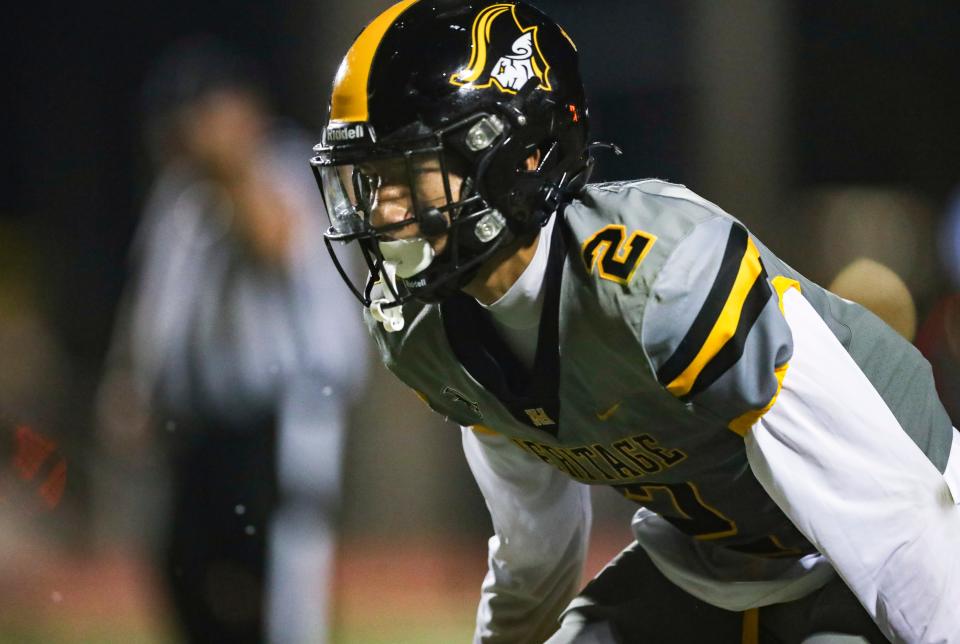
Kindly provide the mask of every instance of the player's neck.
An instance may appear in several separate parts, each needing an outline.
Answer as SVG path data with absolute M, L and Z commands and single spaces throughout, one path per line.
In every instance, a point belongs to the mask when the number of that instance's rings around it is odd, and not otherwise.
M 534 257 L 540 236 L 539 235 L 526 245 L 512 244 L 494 255 L 481 269 L 471 282 L 462 290 L 484 305 L 490 305 L 500 299 L 521 276 Z

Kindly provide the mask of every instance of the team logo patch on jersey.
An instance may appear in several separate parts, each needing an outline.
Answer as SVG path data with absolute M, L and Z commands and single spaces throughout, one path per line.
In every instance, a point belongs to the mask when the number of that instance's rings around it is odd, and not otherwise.
M 554 420 L 550 418 L 547 412 L 542 408 L 536 408 L 534 409 L 528 409 L 524 410 L 533 425 L 538 428 L 552 426 L 556 424 Z
M 538 90 L 551 91 L 552 87 L 548 79 L 549 64 L 541 52 L 537 38 L 538 26 L 523 27 L 517 18 L 515 4 L 495 4 L 484 9 L 475 18 L 472 29 L 472 53 L 468 67 L 451 77 L 450 83 L 457 86 L 467 86 L 478 89 L 493 87 L 504 93 L 515 94 L 532 78 L 539 78 Z
M 618 411 L 622 404 L 622 401 L 619 401 L 614 404 L 608 408 L 602 411 L 595 412 L 596 418 L 602 422 L 606 422 Z
M 482 420 L 483 418 L 479 404 L 466 398 L 462 393 L 450 386 L 445 386 L 441 392 L 443 396 L 466 407 L 478 418 Z

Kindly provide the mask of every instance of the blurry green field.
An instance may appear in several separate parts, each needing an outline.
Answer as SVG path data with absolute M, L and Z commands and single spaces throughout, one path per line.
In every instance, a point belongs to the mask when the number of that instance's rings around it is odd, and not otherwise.
M 381 626 L 347 625 L 337 630 L 333 644 L 446 644 L 471 641 L 474 615 L 471 610 L 462 620 L 449 619 L 433 622 L 428 619 L 419 624 L 407 622 L 399 624 L 395 627 L 385 624 Z
M 472 608 L 459 617 L 447 615 L 438 619 L 427 614 L 387 622 L 379 619 L 372 619 L 366 623 L 341 624 L 335 630 L 331 644 L 449 644 L 453 642 L 470 642 L 473 628 L 473 613 Z M 31 627 L 0 626 L 0 644 L 174 644 L 176 640 L 164 632 L 146 632 L 142 629 L 111 628 L 108 624 L 78 631 L 65 625 L 48 624 Z
M 129 555 L 80 556 L 58 553 L 40 544 L 20 548 L 14 556 L 0 562 L 0 644 L 178 644 L 147 564 Z M 476 544 L 467 547 L 444 544 L 399 545 L 395 544 L 354 546 L 341 554 L 335 589 L 336 600 L 332 644 L 446 644 L 471 641 L 475 611 L 484 564 L 484 549 Z
M 331 644 L 448 644 L 452 642 L 469 642 L 472 632 L 470 624 L 462 625 L 435 625 L 426 624 L 419 626 L 400 626 L 393 636 L 377 630 L 368 630 L 362 627 L 338 629 Z M 42 630 L 40 631 L 11 631 L 0 636 L 0 643 L 7 644 L 172 644 L 174 640 L 137 632 L 93 632 L 81 634 L 73 634 Z
M 178 644 L 151 570 L 141 558 L 114 550 L 103 554 L 61 552 L 48 543 L 21 540 L 16 547 L 0 552 L 0 644 Z M 448 644 L 471 641 L 480 586 L 485 570 L 485 544 L 440 542 L 400 543 L 358 543 L 354 540 L 340 552 L 335 584 L 334 633 L 330 644 Z M 623 537 L 615 535 L 594 539 L 586 574 L 593 575 L 622 546 Z

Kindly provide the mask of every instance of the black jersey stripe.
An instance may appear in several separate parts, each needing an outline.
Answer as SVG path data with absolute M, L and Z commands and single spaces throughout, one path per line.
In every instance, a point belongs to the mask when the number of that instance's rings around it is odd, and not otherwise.
M 741 226 L 734 224 L 731 229 L 717 275 L 704 304 L 694 321 L 674 352 L 657 371 L 658 381 L 665 386 L 672 382 L 686 370 L 708 338 L 716 321 L 724 307 L 737 278 L 744 255 L 747 250 L 748 238 L 746 230 Z
M 739 322 L 734 335 L 702 370 L 696 379 L 689 393 L 683 396 L 684 400 L 690 399 L 708 388 L 742 358 L 747 338 L 771 297 L 772 291 L 767 281 L 767 272 L 762 269 L 750 290 L 744 303 Z

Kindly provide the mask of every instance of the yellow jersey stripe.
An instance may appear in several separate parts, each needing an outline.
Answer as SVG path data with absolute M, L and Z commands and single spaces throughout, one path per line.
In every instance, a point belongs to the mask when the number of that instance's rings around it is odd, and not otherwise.
M 419 400 L 425 404 L 425 405 L 430 406 L 429 400 L 424 393 L 416 389 L 412 389 L 412 390 Z
M 730 422 L 727 427 L 742 437 L 746 436 L 752 426 L 766 413 L 770 410 L 776 401 L 782 388 L 783 380 L 789 365 L 787 363 L 776 369 L 774 373 L 777 380 L 777 389 L 774 395 L 766 406 L 761 409 L 749 411 Z
M 796 288 L 799 293 L 801 289 L 800 283 L 796 280 L 788 278 L 784 276 L 777 276 L 771 280 L 774 289 L 777 293 L 781 314 L 784 314 L 783 298 L 786 291 L 792 288 Z
M 363 30 L 346 55 L 336 75 L 331 104 L 331 121 L 346 122 L 364 122 L 369 120 L 368 101 L 368 81 L 375 54 L 386 32 L 403 12 L 419 0 L 403 0 L 383 12 Z
M 758 644 L 760 640 L 759 637 L 759 608 L 751 608 L 743 612 L 742 634 L 741 644 Z
M 767 405 L 761 409 L 747 412 L 729 423 L 728 428 L 744 438 L 753 425 L 772 408 L 778 398 L 789 363 L 786 363 L 775 370 L 775 375 L 778 383 L 776 392 Z M 773 286 L 777 294 L 781 313 L 783 313 L 783 298 L 786 291 L 790 288 L 795 288 L 800 292 L 800 285 L 798 281 L 781 276 L 772 279 Z
M 704 343 L 693 360 L 682 373 L 670 382 L 666 387 L 673 395 L 680 397 L 689 393 L 701 372 L 735 334 L 739 323 L 744 303 L 750 290 L 763 271 L 759 256 L 759 252 L 752 240 L 748 238 L 746 251 L 742 259 L 736 279 L 724 306 Z

